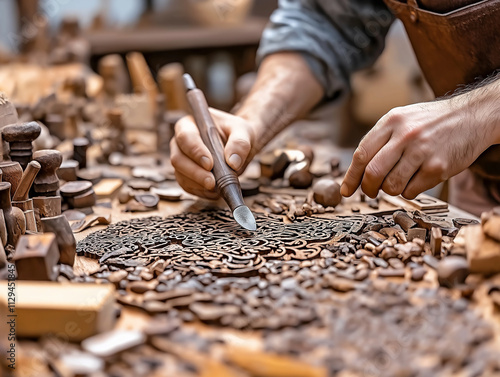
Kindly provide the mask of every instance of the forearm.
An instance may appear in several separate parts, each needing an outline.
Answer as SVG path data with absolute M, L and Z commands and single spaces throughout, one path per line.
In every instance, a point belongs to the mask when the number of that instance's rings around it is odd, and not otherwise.
M 478 130 L 482 135 L 487 146 L 496 144 L 500 144 L 500 72 L 480 83 L 475 87 L 466 87 L 464 93 L 453 96 L 450 100 L 453 108 L 457 109 L 464 109 L 466 113 L 463 120 L 473 124 L 477 124 Z
M 285 52 L 271 55 L 264 59 L 259 70 L 256 82 L 247 98 L 236 114 L 252 123 L 255 127 L 255 141 L 252 154 L 257 153 L 275 136 L 292 122 L 304 116 L 323 98 L 324 92 L 322 87 L 315 77 L 304 59 L 299 53 Z

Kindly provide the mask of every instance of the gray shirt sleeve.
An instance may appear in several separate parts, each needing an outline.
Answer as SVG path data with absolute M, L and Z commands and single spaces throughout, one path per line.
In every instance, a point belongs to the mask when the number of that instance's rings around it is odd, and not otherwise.
M 258 59 L 259 63 L 265 56 L 278 52 L 287 51 L 294 51 L 302 53 L 315 76 L 323 86 L 326 97 L 334 97 L 349 89 L 349 79 L 352 72 L 372 65 L 381 53 L 384 47 L 385 37 L 394 17 L 382 0 L 280 0 L 278 9 L 273 12 L 268 25 L 263 34 L 258 52 Z

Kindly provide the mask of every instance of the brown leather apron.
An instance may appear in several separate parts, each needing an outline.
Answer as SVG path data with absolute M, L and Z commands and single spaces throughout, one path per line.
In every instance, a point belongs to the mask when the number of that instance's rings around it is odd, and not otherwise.
M 477 81 L 490 75 L 500 68 L 500 35 L 499 31 L 500 15 L 500 0 L 413 0 L 404 1 L 392 0 L 383 0 L 404 25 L 423 73 L 432 89 L 437 97 L 452 93 L 458 88 Z M 486 197 L 482 205 L 475 202 L 473 206 L 461 205 L 461 207 L 474 213 L 478 213 L 500 202 L 500 146 L 492 146 L 480 156 L 470 169 L 473 173 L 468 172 L 465 174 L 481 182 L 485 189 Z M 457 191 L 470 189 L 473 185 L 465 185 L 461 182 L 462 187 L 449 188 Z M 469 195 L 459 195 L 459 201 Z

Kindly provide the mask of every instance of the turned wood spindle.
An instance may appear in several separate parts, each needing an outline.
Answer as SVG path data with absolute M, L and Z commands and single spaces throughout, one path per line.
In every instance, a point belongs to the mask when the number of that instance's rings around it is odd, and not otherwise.
M 36 122 L 28 122 L 21 124 L 15 124 L 9 125 L 3 128 L 2 133 L 3 139 L 9 143 L 10 147 L 10 156 L 12 161 L 17 161 L 24 170 L 28 163 L 32 160 L 33 148 L 32 142 L 37 139 L 41 132 L 41 126 Z
M 34 181 L 33 189 L 35 196 L 55 196 L 57 191 L 59 188 L 59 179 L 56 173 L 56 171 L 62 163 L 62 155 L 59 151 L 53 150 L 43 150 L 33 153 L 33 159 L 37 161 L 41 166 L 40 170 Z

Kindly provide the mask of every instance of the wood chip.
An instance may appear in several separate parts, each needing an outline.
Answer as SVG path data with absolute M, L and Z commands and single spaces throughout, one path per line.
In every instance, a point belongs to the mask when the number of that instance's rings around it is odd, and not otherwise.
M 105 358 L 145 343 L 147 337 L 141 331 L 127 330 L 114 330 L 88 338 L 81 342 L 81 346 L 84 350 L 94 355 Z

